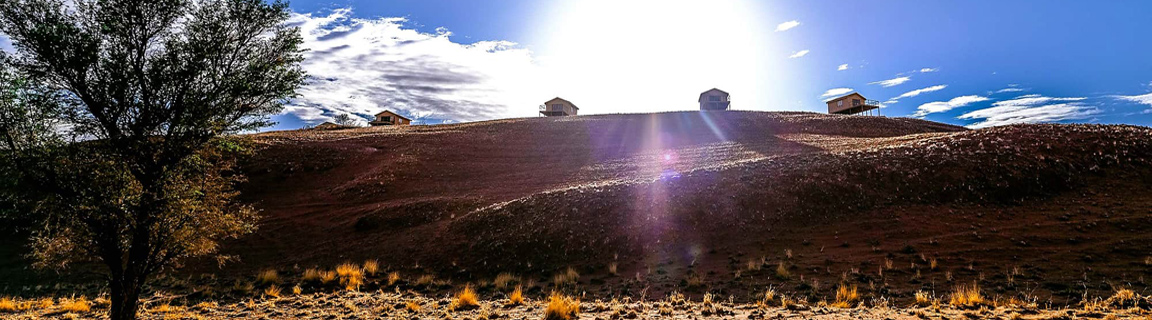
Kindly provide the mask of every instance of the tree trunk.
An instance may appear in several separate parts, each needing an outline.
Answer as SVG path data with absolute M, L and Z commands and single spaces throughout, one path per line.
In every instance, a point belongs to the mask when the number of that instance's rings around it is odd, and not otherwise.
M 141 286 L 143 279 L 127 279 L 133 276 L 123 275 L 112 279 L 111 286 L 110 313 L 109 320 L 135 320 L 139 306 L 139 297 Z

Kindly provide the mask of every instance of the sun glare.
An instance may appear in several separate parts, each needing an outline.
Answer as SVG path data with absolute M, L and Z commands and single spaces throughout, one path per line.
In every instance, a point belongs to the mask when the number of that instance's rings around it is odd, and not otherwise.
M 715 87 L 721 88 L 734 94 L 734 109 L 768 109 L 772 90 L 781 90 L 783 71 L 780 60 L 767 54 L 773 43 L 774 18 L 765 17 L 755 1 L 621 1 L 593 0 L 560 2 L 539 16 L 533 42 L 540 45 L 532 48 L 544 73 L 539 86 L 543 96 L 563 96 L 581 105 L 581 113 L 607 113 L 694 110 L 699 92 Z

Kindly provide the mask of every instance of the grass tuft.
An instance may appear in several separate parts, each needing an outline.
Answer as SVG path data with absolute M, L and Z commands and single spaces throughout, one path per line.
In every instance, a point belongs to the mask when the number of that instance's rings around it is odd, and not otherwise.
M 390 286 L 395 284 L 400 280 L 400 276 L 399 272 L 390 272 L 387 277 L 387 284 Z
M 783 279 L 789 279 L 791 276 L 790 272 L 785 264 L 785 262 L 780 262 L 777 267 L 775 271 L 777 277 Z
M 321 278 L 321 272 L 315 268 L 310 268 L 305 270 L 301 278 L 302 281 L 307 282 L 319 282 Z
M 549 301 L 545 309 L 543 320 L 572 320 L 577 318 L 580 307 L 580 303 L 578 299 L 564 295 L 559 293 L 553 292 L 549 298 Z
M 366 260 L 364 263 L 362 268 L 363 272 L 369 276 L 375 276 L 379 269 L 379 265 L 377 260 L 373 259 L 374 260 Z
M 975 308 L 988 305 L 988 303 L 981 293 L 978 284 L 974 283 L 970 286 L 964 285 L 957 286 L 953 291 L 949 301 L 949 305 L 959 308 Z
M 280 298 L 281 296 L 281 289 L 277 286 L 273 284 L 268 287 L 264 291 L 265 296 L 267 296 L 275 298 Z
M 78 313 L 88 313 L 91 309 L 91 304 L 88 300 L 83 297 L 76 299 L 65 300 L 60 303 L 60 309 L 65 312 Z
M 7 313 L 13 313 L 22 310 L 21 306 L 14 300 L 8 297 L 0 298 L 0 312 Z
M 500 273 L 494 279 L 493 283 L 498 290 L 504 290 L 508 288 L 511 283 L 518 282 L 517 277 L 509 273 Z
M 845 283 L 841 283 L 836 293 L 836 297 L 834 303 L 831 304 L 832 307 L 841 308 L 850 308 L 854 305 L 859 302 L 860 298 L 858 291 L 858 287 L 854 284 L 850 289 Z
M 273 269 L 262 270 L 262 271 L 258 273 L 256 281 L 261 284 L 273 284 L 277 283 L 279 279 L 277 271 Z
M 554 285 L 559 287 L 568 284 L 575 284 L 578 282 L 580 275 L 572 267 L 568 267 L 565 272 L 556 274 L 553 278 Z
M 525 300 L 523 293 L 522 286 L 517 286 L 515 290 L 509 295 L 508 305 L 514 306 L 524 304 Z
M 421 304 L 415 301 L 407 301 L 405 304 L 405 309 L 413 313 L 418 313 L 420 312 L 422 308 Z
M 477 308 L 480 306 L 477 294 L 471 287 L 470 285 L 466 285 L 464 289 L 456 294 L 455 300 L 452 303 L 452 309 L 464 310 L 468 310 Z

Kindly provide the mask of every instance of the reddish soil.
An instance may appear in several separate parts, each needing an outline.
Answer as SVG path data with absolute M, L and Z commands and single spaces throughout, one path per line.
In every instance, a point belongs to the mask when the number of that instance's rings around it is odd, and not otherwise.
M 582 274 L 581 283 L 590 294 L 659 296 L 677 290 L 698 296 L 706 291 L 748 299 L 770 285 L 797 295 L 828 297 L 839 282 L 857 284 L 868 294 L 908 300 L 917 289 L 942 295 L 958 284 L 977 282 L 991 295 L 1024 298 L 1057 305 L 1073 303 L 1085 294 L 1104 296 L 1121 285 L 1146 294 L 1152 251 L 1152 128 L 1088 125 L 1022 125 L 975 130 L 913 119 L 764 112 L 667 113 L 502 120 L 454 125 L 274 132 L 255 135 L 261 150 L 244 168 L 251 180 L 242 188 L 245 199 L 256 203 L 265 216 L 258 233 L 226 244 L 223 250 L 242 259 L 220 270 L 206 263 L 192 264 L 190 270 L 250 275 L 257 269 L 320 266 L 370 259 L 407 274 L 430 273 L 464 282 L 490 278 L 500 272 L 512 272 L 550 283 L 550 275 L 571 266 Z M 786 279 L 775 274 L 781 262 L 791 275 Z M 618 277 L 606 272 L 612 263 L 618 264 Z M 689 285 L 687 278 L 702 279 L 701 285 Z

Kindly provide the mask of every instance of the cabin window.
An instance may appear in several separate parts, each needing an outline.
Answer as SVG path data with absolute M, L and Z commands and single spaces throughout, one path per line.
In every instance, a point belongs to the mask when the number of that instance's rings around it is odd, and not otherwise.
M 392 121 L 391 116 L 381 116 L 379 121 L 390 122 Z
M 710 96 L 709 97 L 709 101 L 717 102 L 720 101 L 720 96 L 716 95 L 712 95 Z
M 861 102 L 859 99 L 853 99 L 853 106 L 858 106 L 862 103 Z
M 557 110 L 563 109 L 563 104 L 553 104 L 552 107 L 552 109 Z
M 839 107 L 843 106 L 843 100 L 839 100 L 841 101 L 837 101 L 837 106 Z

